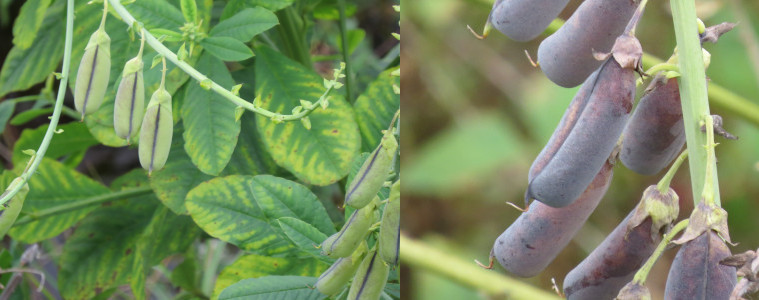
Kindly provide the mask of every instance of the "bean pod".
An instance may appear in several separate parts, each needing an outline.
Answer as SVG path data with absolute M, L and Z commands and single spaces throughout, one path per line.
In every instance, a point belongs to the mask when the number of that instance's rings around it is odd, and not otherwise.
M 380 255 L 384 262 L 392 266 L 396 266 L 398 264 L 400 237 L 400 179 L 393 184 L 387 204 L 385 207 L 382 217 L 378 242 Z
M 322 254 L 335 258 L 350 256 L 364 239 L 368 233 L 370 228 L 374 223 L 376 219 L 376 201 L 374 201 L 364 207 L 353 212 L 348 220 L 341 229 L 340 231 L 325 239 L 321 245 Z
M 736 270 L 732 267 L 718 264 L 721 260 L 731 255 L 730 251 L 723 240 L 713 230 L 708 230 L 692 240 L 685 243 L 679 250 L 670 268 L 665 289 L 665 299 L 677 300 L 682 299 L 715 300 L 728 299 L 737 282 Z
M 137 134 L 143 116 L 144 108 L 144 97 L 143 62 L 140 57 L 136 57 L 126 62 L 122 76 L 122 78 L 117 91 L 114 108 L 114 129 L 117 136 L 129 140 Z
M 85 115 L 93 113 L 98 110 L 103 101 L 109 82 L 111 64 L 110 57 L 110 38 L 102 28 L 96 31 L 92 34 L 86 47 L 80 63 L 77 75 L 74 92 L 75 108 L 82 116 L 83 120 Z
M 380 144 L 363 164 L 349 186 L 345 198 L 345 203 L 350 206 L 358 209 L 363 207 L 369 203 L 375 197 L 388 175 L 396 152 L 398 147 L 398 144 L 392 132 L 388 131 L 382 137 Z
M 677 157 L 685 142 L 684 128 L 678 83 L 676 78 L 667 79 L 662 77 L 657 77 L 652 83 L 647 94 L 642 97 L 623 133 L 622 149 L 620 153 L 620 159 L 627 168 L 643 175 L 651 175 L 659 172 Z
M 569 0 L 497 0 L 494 4 L 490 14 L 488 20 L 495 28 L 510 38 L 519 41 L 528 41 L 533 39 L 542 33 L 564 8 L 567 4 Z
M 364 259 L 354 277 L 349 292 L 347 299 L 354 300 L 374 300 L 379 299 L 385 286 L 389 273 L 389 266 L 384 263 L 379 257 L 377 250 L 370 252 Z
M 24 184 L 20 190 L 7 202 L 4 210 L 0 211 L 0 241 L 5 236 L 16 220 L 23 206 L 26 197 L 29 191 L 28 184 Z M 24 180 L 21 178 L 15 178 L 11 183 L 5 193 L 19 185 Z
M 615 42 L 615 40 L 624 30 L 639 4 L 641 0 L 585 0 L 560 29 L 541 42 L 538 51 L 538 61 L 541 69 L 550 80 L 563 87 L 573 87 L 580 84 L 603 63 L 594 58 L 593 52 L 609 52 Z
M 172 102 L 171 95 L 162 87 L 157 90 L 152 95 L 142 122 L 139 143 L 138 152 L 141 165 L 145 169 L 151 174 L 153 171 L 162 169 L 168 157 L 169 152 L 172 140 L 173 129 L 172 108 Z
M 531 277 L 540 273 L 573 238 L 599 203 L 609 186 L 613 173 L 613 164 L 606 163 L 598 173 L 582 195 L 567 207 L 559 208 L 554 208 L 539 202 L 533 202 L 527 212 L 523 214 L 498 237 L 493 247 L 493 254 L 500 264 L 509 272 L 519 277 Z
M 360 265 L 366 251 L 366 249 L 360 249 L 355 252 L 361 252 L 349 256 L 337 259 L 326 271 L 322 273 L 315 283 L 315 287 L 322 293 L 329 296 L 333 296 L 342 290 L 342 289 L 354 275 Z

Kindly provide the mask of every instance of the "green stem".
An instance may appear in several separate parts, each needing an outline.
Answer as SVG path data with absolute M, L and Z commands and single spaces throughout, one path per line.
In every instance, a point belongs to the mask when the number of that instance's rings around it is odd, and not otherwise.
M 144 187 L 139 187 L 100 195 L 56 206 L 31 213 L 27 213 L 24 217 L 18 219 L 13 225 L 16 226 L 25 224 L 42 219 L 79 209 L 83 207 L 115 200 L 124 199 L 146 195 L 152 193 L 152 189 L 148 186 Z
M 716 145 L 714 141 L 714 125 L 712 116 L 706 116 L 704 120 L 704 127 L 706 131 L 707 141 L 705 146 L 707 153 L 707 165 L 704 186 L 701 196 L 706 204 L 715 205 L 720 205 L 715 200 L 714 194 L 715 194 L 714 178 L 716 175 L 715 168 L 716 164 L 715 149 Z
M 680 166 L 688 156 L 688 150 L 686 149 L 681 153 L 672 165 L 668 171 L 662 178 L 657 185 L 657 189 L 658 189 L 660 193 L 665 194 L 668 192 L 672 178 L 673 178 Z
M 714 150 L 710 147 L 704 148 L 707 142 L 706 136 L 700 129 L 700 121 L 710 115 L 708 103 L 705 75 L 701 44 L 699 39 L 697 19 L 695 11 L 695 3 L 691 0 L 670 0 L 679 58 L 678 62 L 680 70 L 679 85 L 687 146 L 690 153 L 689 161 L 693 199 L 695 205 L 701 201 L 701 197 L 696 197 L 703 191 L 705 181 L 709 152 Z M 719 205 L 718 177 L 715 171 L 712 183 L 714 187 L 714 202 Z M 712 160 L 710 167 L 717 169 Z
M 0 200 L 0 205 L 4 204 L 18 193 L 18 192 L 36 171 L 44 156 L 47 150 L 56 130 L 61 113 L 68 83 L 71 56 L 73 33 L 74 7 L 74 0 L 67 0 L 66 27 L 63 63 L 60 82 L 57 96 L 49 126 L 37 151 L 29 167 L 20 176 L 23 181 L 5 194 Z
M 283 114 L 277 113 L 258 107 L 252 103 L 243 99 L 221 86 L 204 75 L 187 63 L 178 59 L 176 54 L 171 51 L 146 30 L 143 33 L 147 44 L 156 51 L 193 78 L 199 82 L 210 82 L 210 89 L 238 106 L 266 117 L 274 119 L 278 121 L 289 121 L 298 120 L 308 115 L 323 103 L 328 100 L 330 93 L 335 89 L 333 85 L 329 85 L 319 99 L 310 107 L 304 107 L 301 112 L 293 114 Z M 121 18 L 124 23 L 131 27 L 137 21 L 124 7 L 119 0 L 109 0 L 113 9 Z M 337 82 L 337 77 L 333 81 Z
M 289 56 L 309 68 L 312 67 L 310 56 L 309 48 L 306 47 L 305 34 L 299 25 L 303 23 L 294 7 L 291 6 L 281 10 L 276 13 L 280 22 L 279 29 L 281 39 L 287 48 L 288 48 Z
M 562 299 L 558 295 L 536 288 L 521 281 L 500 274 L 496 272 L 483 269 L 472 262 L 468 262 L 413 239 L 401 234 L 400 239 L 401 246 L 400 259 L 407 265 L 416 269 L 422 269 L 448 278 L 462 285 L 473 288 L 484 293 L 492 298 L 501 298 L 506 296 L 510 299 L 516 300 L 521 299 Z
M 337 5 L 338 3 L 339 14 L 340 18 L 339 23 L 339 27 L 341 38 L 341 44 L 343 60 L 346 66 L 345 68 L 346 96 L 349 103 L 354 103 L 352 69 L 350 61 L 350 49 L 348 49 L 348 42 L 346 21 L 345 6 L 345 0 L 338 0 Z
M 641 284 L 645 284 L 648 275 L 653 266 L 658 259 L 666 249 L 667 246 L 675 236 L 681 231 L 686 228 L 689 222 L 689 219 L 685 219 L 676 224 L 668 233 L 663 236 L 662 240 L 643 266 L 637 271 L 634 277 L 633 282 Z

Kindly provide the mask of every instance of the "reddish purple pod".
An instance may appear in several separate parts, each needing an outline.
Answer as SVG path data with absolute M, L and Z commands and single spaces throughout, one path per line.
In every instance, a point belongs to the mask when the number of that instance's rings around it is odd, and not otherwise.
M 685 243 L 679 250 L 670 269 L 665 288 L 665 299 L 672 300 L 717 300 L 728 299 L 737 282 L 736 268 L 719 264 L 721 260 L 732 255 L 726 244 L 714 231 L 708 230 L 696 238 Z
M 570 205 L 562 208 L 554 208 L 536 201 L 531 204 L 528 211 L 523 214 L 498 237 L 493 246 L 493 254 L 500 264 L 509 272 L 519 277 L 531 277 L 540 273 L 572 239 L 582 226 L 603 197 L 611 181 L 613 173 L 613 165 L 607 162 L 598 173 L 582 195 Z
M 643 175 L 652 175 L 659 172 L 677 157 L 685 142 L 685 138 L 680 97 L 677 78 L 667 79 L 663 77 L 657 77 L 652 83 L 647 92 L 641 99 L 623 133 L 622 149 L 620 153 L 620 159 L 627 168 Z
M 494 27 L 508 37 L 517 41 L 528 41 L 533 39 L 540 35 L 565 7 L 569 0 L 496 0 L 490 14 L 488 20 Z

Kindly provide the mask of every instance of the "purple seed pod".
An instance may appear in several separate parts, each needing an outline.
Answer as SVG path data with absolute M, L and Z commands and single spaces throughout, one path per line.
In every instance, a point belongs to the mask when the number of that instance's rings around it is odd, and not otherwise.
M 736 270 L 732 267 L 718 264 L 721 260 L 732 255 L 726 244 L 713 230 L 708 230 L 696 238 L 685 243 L 679 250 L 670 269 L 665 288 L 665 299 L 672 300 L 686 299 L 691 300 L 715 300 L 728 299 L 737 282 Z
M 613 173 L 613 165 L 607 162 L 598 173 L 582 195 L 570 205 L 562 208 L 554 208 L 537 201 L 531 204 L 528 211 L 523 214 L 498 237 L 493 246 L 493 254 L 500 264 L 509 272 L 519 277 L 531 277 L 540 273 L 558 254 L 571 240 L 588 218 L 603 197 L 611 181 Z
M 623 133 L 622 149 L 620 153 L 620 159 L 627 168 L 643 175 L 652 175 L 659 172 L 677 157 L 685 142 L 685 138 L 680 97 L 677 79 L 673 78 L 668 79 L 661 77 L 657 77 L 648 88 L 649 92 L 642 97 Z
M 593 52 L 609 52 L 617 37 L 621 35 L 639 4 L 641 0 L 585 0 L 561 28 L 553 34 L 541 42 L 538 51 L 538 61 L 542 70 L 551 81 L 563 87 L 573 87 L 582 83 L 602 62 L 594 59 Z
M 494 4 L 488 19 L 495 28 L 508 37 L 517 41 L 528 41 L 533 39 L 539 35 L 546 29 L 553 19 L 555 19 L 568 3 L 568 0 L 497 0 Z

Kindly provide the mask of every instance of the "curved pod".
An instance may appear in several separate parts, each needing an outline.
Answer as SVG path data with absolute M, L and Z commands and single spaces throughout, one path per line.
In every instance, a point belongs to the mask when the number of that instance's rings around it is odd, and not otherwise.
M 380 144 L 363 164 L 349 186 L 345 198 L 345 203 L 350 206 L 358 209 L 363 207 L 372 201 L 384 183 L 390 171 L 395 154 L 398 148 L 398 144 L 392 132 L 388 131 L 382 137 Z
M 322 254 L 336 258 L 349 256 L 357 249 L 359 245 L 364 239 L 368 233 L 370 228 L 375 223 L 376 206 L 373 202 L 366 206 L 353 212 L 348 220 L 341 229 L 340 231 L 325 239 L 321 245 Z
M 346 256 L 348 257 L 340 258 L 333 263 L 325 272 L 320 275 L 315 284 L 315 287 L 322 293 L 329 296 L 333 296 L 342 290 L 343 288 L 354 275 L 360 264 L 362 256 L 358 256 L 355 261 L 353 256 Z
M 685 243 L 679 250 L 673 262 L 668 275 L 665 290 L 665 299 L 675 300 L 684 299 L 690 300 L 699 299 L 717 300 L 728 299 L 737 282 L 736 269 L 732 267 L 719 264 L 721 260 L 731 255 L 730 251 L 723 240 L 711 229 L 696 238 Z
M 378 242 L 380 255 L 383 261 L 392 266 L 398 265 L 400 238 L 400 179 L 391 188 L 390 196 L 383 212 L 380 228 L 380 232 Z
M 354 277 L 349 292 L 347 299 L 364 300 L 374 300 L 379 299 L 385 286 L 389 273 L 389 267 L 380 259 L 377 251 L 371 251 L 364 259 Z
M 613 173 L 612 164 L 606 163 L 598 173 L 582 195 L 569 206 L 561 208 L 554 208 L 539 202 L 533 202 L 530 206 L 528 211 L 523 214 L 513 223 L 497 238 L 493 247 L 493 254 L 501 265 L 512 274 L 522 277 L 531 277 L 540 273 L 573 238 L 599 203 L 609 186 Z
M 141 127 L 138 151 L 140 162 L 143 168 L 149 171 L 149 175 L 153 171 L 162 169 L 168 157 L 172 140 L 173 126 L 171 95 L 164 88 L 159 88 L 151 97 L 142 122 Z
M 100 29 L 92 34 L 86 47 L 80 63 L 77 75 L 74 92 L 75 108 L 81 114 L 83 119 L 86 114 L 91 114 L 98 110 L 103 101 L 105 93 L 108 88 L 111 64 L 110 57 L 110 38 L 104 30 Z
M 559 14 L 567 4 L 569 0 L 497 0 L 494 4 L 489 17 L 489 22 L 498 30 L 510 38 L 519 41 L 529 41 L 540 35 Z
M 129 140 L 136 135 L 143 117 L 144 109 L 144 93 L 143 62 L 141 58 L 136 57 L 126 62 L 121 81 L 119 85 L 115 99 L 114 110 L 114 129 L 117 136 Z
M 639 4 L 641 0 L 585 0 L 560 29 L 541 42 L 538 51 L 538 62 L 545 75 L 553 82 L 564 87 L 573 87 L 582 83 L 603 62 L 594 59 L 593 52 L 609 52 L 618 36 L 623 33 L 626 26 Z

